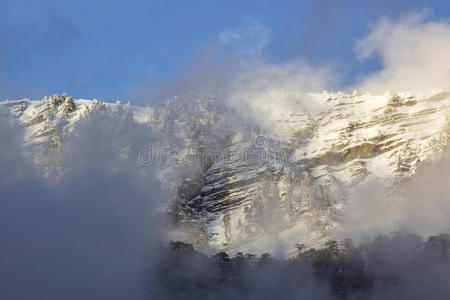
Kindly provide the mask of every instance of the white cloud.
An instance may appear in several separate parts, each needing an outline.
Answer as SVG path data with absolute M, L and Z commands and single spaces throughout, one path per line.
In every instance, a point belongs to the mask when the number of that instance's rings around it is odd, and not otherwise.
M 383 19 L 374 26 L 368 36 L 356 44 L 356 51 L 360 59 L 364 59 L 375 56 L 380 56 L 383 69 L 370 75 L 362 82 L 360 89 L 376 93 L 382 93 L 388 90 L 396 92 L 405 91 L 422 92 L 450 90 L 450 24 L 446 21 L 435 22 L 427 21 L 425 13 L 417 13 L 408 15 L 396 21 Z
M 268 29 L 258 22 L 254 21 L 250 21 L 245 24 L 235 31 L 224 31 L 218 34 L 218 40 L 219 44 L 226 47 L 230 47 L 239 51 L 244 58 L 249 59 L 249 58 L 253 59 L 261 55 L 264 47 L 266 46 L 270 39 L 270 34 Z

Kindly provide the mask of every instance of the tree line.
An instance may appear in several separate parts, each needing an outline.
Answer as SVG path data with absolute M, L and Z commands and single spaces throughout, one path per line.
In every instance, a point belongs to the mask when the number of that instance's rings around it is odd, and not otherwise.
M 153 265 L 150 278 L 149 291 L 152 298 L 189 299 L 380 299 L 448 299 L 450 295 L 449 283 L 450 279 L 450 234 L 440 234 L 424 240 L 418 235 L 395 232 L 389 235 L 381 235 L 368 242 L 355 246 L 352 240 L 346 239 L 340 242 L 329 239 L 321 249 L 309 248 L 302 244 L 297 244 L 297 255 L 288 259 L 276 259 L 267 254 L 257 256 L 240 252 L 232 256 L 224 252 L 209 256 L 196 251 L 192 245 L 180 242 L 171 242 L 165 246 L 161 246 L 157 260 Z

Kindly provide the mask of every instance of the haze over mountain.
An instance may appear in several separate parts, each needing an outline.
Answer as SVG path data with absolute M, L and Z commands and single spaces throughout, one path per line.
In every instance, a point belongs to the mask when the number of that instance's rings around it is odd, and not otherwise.
M 220 251 L 261 253 L 268 252 L 293 253 L 296 242 L 318 247 L 328 238 L 336 234 L 358 215 L 377 213 L 360 207 L 359 213 L 353 210 L 368 200 L 355 199 L 367 185 L 377 185 L 373 189 L 381 199 L 390 199 L 393 209 L 392 214 L 406 212 L 407 207 L 395 207 L 403 200 L 402 189 L 408 186 L 408 182 L 420 169 L 440 159 L 448 147 L 450 130 L 449 120 L 450 94 L 444 93 L 421 95 L 407 93 L 378 96 L 327 92 L 316 94 L 277 90 L 270 96 L 278 100 L 274 107 L 266 111 L 264 107 L 259 107 L 262 115 L 270 113 L 265 119 L 266 128 L 262 128 L 239 117 L 239 110 L 225 105 L 215 98 L 199 95 L 175 98 L 154 107 L 141 107 L 118 103 L 110 104 L 57 95 L 38 101 L 23 100 L 2 102 L 1 106 L 9 121 L 24 129 L 23 141 L 25 155 L 37 165 L 42 178 L 55 184 L 74 166 L 66 165 L 66 155 L 77 165 L 77 159 L 91 160 L 89 152 L 72 153 L 72 140 L 83 139 L 91 130 L 89 126 L 105 126 L 96 120 L 110 119 L 112 123 L 124 122 L 124 127 L 111 137 L 114 164 L 134 165 L 137 172 L 151 172 L 159 181 L 165 192 L 161 200 L 171 220 L 169 234 L 171 238 L 189 242 L 209 253 Z M 382 212 L 386 230 L 396 230 L 389 213 Z M 417 228 L 416 233 L 431 234 L 438 229 L 430 225 Z M 366 228 L 372 226 L 370 219 L 366 219 L 358 226 Z M 316 110 L 308 110 L 303 103 L 314 104 Z M 400 217 L 395 226 L 406 226 Z M 138 133 L 137 141 L 129 138 Z M 374 225 L 370 230 L 382 230 Z

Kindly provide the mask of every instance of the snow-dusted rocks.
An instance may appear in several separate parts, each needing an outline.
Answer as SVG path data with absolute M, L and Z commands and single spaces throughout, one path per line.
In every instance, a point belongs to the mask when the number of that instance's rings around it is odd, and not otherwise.
M 397 183 L 414 175 L 422 165 L 439 157 L 448 147 L 450 140 L 450 93 L 423 95 L 405 93 L 374 96 L 355 92 L 351 94 L 343 93 L 307 94 L 291 101 L 287 111 L 278 111 L 268 119 L 264 127 L 251 116 L 211 97 L 203 96 L 178 97 L 153 107 L 141 107 L 118 103 L 112 104 L 57 95 L 38 101 L 21 100 L 0 102 L 0 112 L 9 114 L 10 118 L 26 129 L 24 147 L 41 146 L 36 156 L 36 163 L 45 165 L 46 151 L 57 151 L 61 144 L 71 139 L 71 134 L 76 126 L 97 112 L 117 117 L 131 118 L 130 124 L 144 124 L 151 135 L 149 154 L 154 155 L 151 166 L 142 163 L 142 167 L 157 168 L 160 181 L 170 189 L 167 195 L 168 208 L 175 221 L 175 237 L 194 244 L 205 251 L 235 251 L 266 252 L 279 250 L 289 254 L 297 242 L 314 245 L 323 241 L 345 218 L 344 212 L 347 198 L 363 183 L 375 180 L 382 183 L 387 191 L 392 190 Z M 304 99 L 313 100 L 322 108 L 313 113 L 304 111 L 304 105 L 294 106 Z M 120 144 L 126 159 L 139 159 L 139 153 L 130 153 L 130 145 Z M 273 249 L 277 245 L 288 245 L 287 249 Z

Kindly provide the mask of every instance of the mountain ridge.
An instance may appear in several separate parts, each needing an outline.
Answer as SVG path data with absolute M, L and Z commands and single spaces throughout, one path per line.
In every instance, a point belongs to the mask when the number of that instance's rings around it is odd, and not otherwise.
M 295 243 L 303 243 L 313 246 L 321 244 L 345 219 L 347 200 L 361 184 L 373 181 L 380 182 L 387 194 L 395 195 L 399 183 L 415 175 L 420 167 L 439 158 L 446 150 L 450 142 L 450 93 L 413 94 L 409 93 L 374 95 L 342 92 L 336 93 L 295 93 L 275 111 L 268 118 L 265 114 L 248 116 L 236 106 L 211 96 L 197 95 L 178 97 L 151 107 L 141 107 L 118 102 L 114 104 L 92 100 L 74 99 L 65 95 L 57 95 L 39 100 L 20 100 L 0 102 L 0 111 L 25 131 L 24 140 L 25 149 L 30 149 L 35 163 L 43 168 L 46 177 L 62 171 L 45 158 L 71 139 L 75 128 L 96 113 L 129 120 L 130 126 L 141 126 L 149 132 L 148 148 L 137 150 L 131 145 L 119 142 L 117 149 L 122 159 L 137 161 L 141 166 L 155 169 L 162 184 L 168 187 L 167 208 L 172 216 L 171 237 L 194 244 L 198 249 L 206 252 L 227 251 L 231 253 L 241 251 L 256 253 L 281 251 L 288 254 L 293 252 Z M 305 100 L 318 105 L 320 109 L 313 112 L 305 109 Z M 265 122 L 263 126 L 254 119 Z

